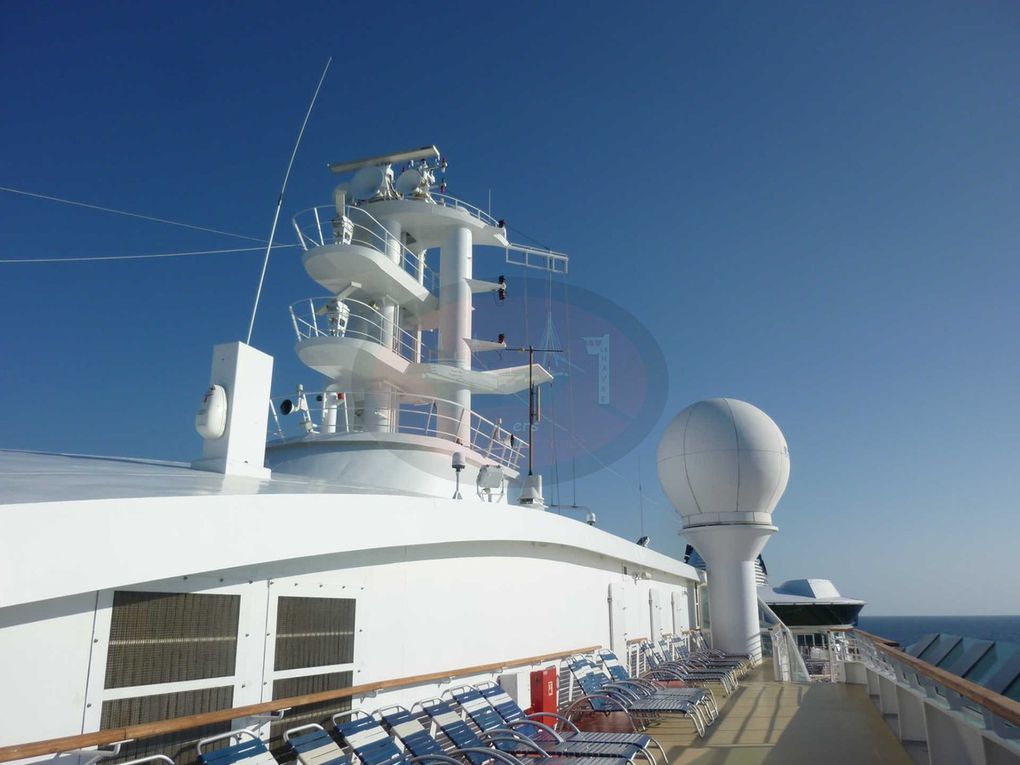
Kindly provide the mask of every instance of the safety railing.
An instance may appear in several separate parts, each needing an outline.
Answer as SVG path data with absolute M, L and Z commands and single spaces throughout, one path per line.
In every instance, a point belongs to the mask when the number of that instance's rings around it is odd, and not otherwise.
M 477 207 L 452 196 L 446 194 L 433 192 L 429 195 L 438 205 L 450 208 L 463 210 L 473 217 L 485 224 L 493 227 L 502 228 L 499 221 L 490 214 Z
M 317 392 L 307 392 L 299 385 L 294 395 L 273 397 L 270 402 L 270 438 L 279 441 L 322 438 L 346 433 L 385 432 L 417 435 L 458 442 L 466 428 L 468 439 L 463 445 L 493 462 L 515 470 L 523 458 L 528 442 L 477 413 L 446 399 L 399 393 L 381 394 L 377 393 L 343 392 L 333 389 Z M 366 398 L 372 410 L 372 421 L 366 421 Z
M 100 746 L 137 741 L 202 729 L 212 725 L 236 721 L 261 722 L 271 715 L 285 719 L 291 714 L 300 713 L 303 707 L 338 702 L 337 710 L 342 709 L 349 699 L 374 696 L 380 692 L 396 689 L 409 689 L 423 685 L 423 692 L 435 692 L 429 685 L 437 683 L 449 683 L 456 679 L 485 677 L 494 680 L 498 674 L 512 668 L 525 668 L 559 661 L 573 654 L 594 652 L 599 646 L 586 647 L 477 665 L 446 669 L 442 671 L 370 682 L 339 689 L 324 691 L 187 716 L 106 729 L 94 732 L 0 747 L 0 763 Z
M 328 296 L 303 299 L 292 304 L 289 309 L 293 327 L 298 341 L 324 337 L 349 338 L 373 342 L 387 347 L 409 361 L 418 363 L 435 361 L 435 350 L 429 347 L 417 336 L 397 326 L 393 318 L 386 315 L 375 306 L 357 300 L 343 299 Z
M 847 641 L 844 660 L 859 662 L 872 671 L 899 685 L 904 686 L 952 711 L 966 713 L 973 724 L 983 727 L 1006 739 L 1020 740 L 1020 703 L 900 650 L 892 641 L 855 629 Z
M 424 257 L 413 252 L 370 213 L 361 207 L 347 205 L 344 209 L 344 214 L 340 215 L 335 206 L 319 206 L 296 213 L 292 220 L 300 244 L 304 251 L 320 247 L 342 244 L 355 244 L 371 248 L 385 257 L 390 258 L 392 253 L 399 252 L 401 267 L 430 291 L 434 291 L 438 283 L 435 272 L 425 264 Z

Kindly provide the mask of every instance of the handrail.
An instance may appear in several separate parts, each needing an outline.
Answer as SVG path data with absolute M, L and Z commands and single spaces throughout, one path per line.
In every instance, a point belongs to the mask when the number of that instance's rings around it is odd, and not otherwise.
M 450 195 L 432 192 L 430 195 L 434 200 L 438 200 L 437 204 L 455 209 L 461 209 L 482 222 L 493 227 L 501 228 L 498 221 L 490 214 L 471 204 Z
M 543 654 L 506 661 L 458 668 L 444 671 L 405 677 L 291 697 L 233 708 L 159 721 L 103 730 L 95 732 L 0 747 L 0 762 L 32 757 L 180 732 L 199 727 L 267 713 L 370 693 L 376 691 L 405 687 L 437 680 L 444 680 L 562 659 L 578 653 L 589 653 L 598 650 L 601 646 L 589 646 L 582 648 Z
M 847 628 L 843 631 L 851 631 L 865 637 L 871 641 L 876 643 L 880 643 L 888 646 L 895 647 L 899 647 L 899 642 L 869 633 L 856 627 Z M 839 628 L 830 628 L 831 631 L 837 631 Z
M 501 422 L 494 422 L 452 400 L 415 394 L 394 392 L 390 394 L 389 403 L 395 409 L 396 419 L 388 431 L 457 441 L 461 426 L 466 418 L 468 437 L 465 445 L 479 455 L 515 470 L 529 445 L 527 441 L 503 427 Z M 287 426 L 288 431 L 298 430 L 297 436 L 287 436 L 275 406 L 296 394 L 277 395 L 270 398 L 269 404 L 276 435 L 282 442 L 294 437 L 303 440 L 366 431 L 351 423 L 347 410 L 348 401 L 360 399 L 367 395 L 365 391 L 344 391 L 342 398 L 336 390 L 306 391 L 302 387 L 296 395 L 304 398 L 304 409 L 300 405 L 292 410 L 302 414 L 294 426 Z M 308 401 L 321 402 L 321 413 L 312 408 Z M 448 413 L 439 412 L 441 406 L 448 408 Z
M 368 303 L 350 298 L 339 300 L 334 296 L 309 297 L 295 302 L 289 308 L 292 324 L 298 342 L 319 337 L 346 337 L 363 340 L 386 346 L 407 360 L 414 362 L 430 361 L 434 354 L 433 350 Z M 388 344 L 383 341 L 386 334 L 390 335 Z M 320 326 L 319 316 L 324 316 Z
M 999 718 L 1014 725 L 1020 726 L 1020 703 L 992 691 L 986 688 L 910 655 L 892 645 L 893 641 L 871 635 L 861 630 L 854 630 L 855 633 L 870 640 L 875 648 L 896 660 L 910 667 L 963 697 L 974 702 Z
M 369 212 L 362 207 L 346 205 L 341 217 L 334 206 L 319 206 L 300 211 L 292 217 L 292 223 L 303 251 L 336 244 L 360 244 L 388 256 L 388 248 L 394 243 L 399 250 L 401 263 L 404 270 L 429 289 L 434 289 L 437 283 L 436 274 L 425 262 L 423 258 L 411 250 L 398 238 L 393 236 L 385 226 Z M 365 225 L 364 219 L 371 225 Z

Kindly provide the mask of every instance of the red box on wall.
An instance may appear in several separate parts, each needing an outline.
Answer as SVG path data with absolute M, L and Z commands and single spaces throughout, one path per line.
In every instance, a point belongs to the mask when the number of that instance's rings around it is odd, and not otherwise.
M 556 667 L 550 667 L 533 671 L 530 676 L 531 682 L 531 714 L 546 712 L 554 713 L 558 711 L 558 673 Z M 556 720 L 539 720 L 551 726 Z

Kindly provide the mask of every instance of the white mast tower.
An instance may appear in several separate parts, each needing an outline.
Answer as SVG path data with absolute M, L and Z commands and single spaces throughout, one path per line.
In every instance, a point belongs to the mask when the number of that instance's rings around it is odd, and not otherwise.
M 436 191 L 436 175 L 448 166 L 434 145 L 419 149 L 328 166 L 333 173 L 353 175 L 334 190 L 334 205 L 307 210 L 294 217 L 306 272 L 330 293 L 325 297 L 302 300 L 290 307 L 300 361 L 331 379 L 325 391 L 314 396 L 299 389 L 296 399 L 281 402 L 280 414 L 299 413 L 305 428 L 302 435 L 269 443 L 266 463 L 276 471 L 312 475 L 354 485 L 449 497 L 454 494 L 457 476 L 450 462 L 464 462 L 462 481 L 477 483 L 477 496 L 489 502 L 506 497 L 506 481 L 518 478 L 517 466 L 528 443 L 526 428 L 514 433 L 472 411 L 472 394 L 513 394 L 553 379 L 545 369 L 525 365 L 486 371 L 472 369 L 472 354 L 506 348 L 505 344 L 472 336 L 472 293 L 506 291 L 506 283 L 474 279 L 474 251 L 477 246 L 500 247 L 509 263 L 566 273 L 566 255 L 511 244 L 505 224 L 473 206 Z

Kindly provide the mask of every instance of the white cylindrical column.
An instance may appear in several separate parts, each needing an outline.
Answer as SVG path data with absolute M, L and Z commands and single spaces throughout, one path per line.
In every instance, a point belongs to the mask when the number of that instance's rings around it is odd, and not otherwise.
M 380 234 L 386 238 L 384 252 L 390 260 L 397 264 L 401 264 L 403 251 L 401 246 L 402 230 L 402 224 L 397 220 L 386 218 L 380 220 L 383 230 Z
M 472 236 L 469 228 L 458 226 L 447 231 L 443 239 L 440 252 L 439 325 L 439 362 L 454 365 L 462 369 L 471 369 L 471 352 L 465 338 L 471 338 L 472 326 L 472 300 L 469 280 L 472 276 Z M 442 405 L 438 408 L 440 416 L 439 421 L 445 432 L 453 436 L 463 445 L 470 445 L 470 420 L 471 394 L 467 388 L 453 390 L 448 396 L 457 406 Z
M 755 560 L 769 539 L 777 530 L 776 526 L 753 525 L 724 525 L 718 526 L 686 527 L 683 533 L 706 562 L 707 566 L 712 645 L 723 652 L 750 656 L 755 663 L 762 659 L 755 566 Z
M 363 404 L 363 423 L 365 431 L 372 432 L 390 432 L 393 427 L 393 396 L 391 386 L 381 382 L 374 390 L 365 393 Z

